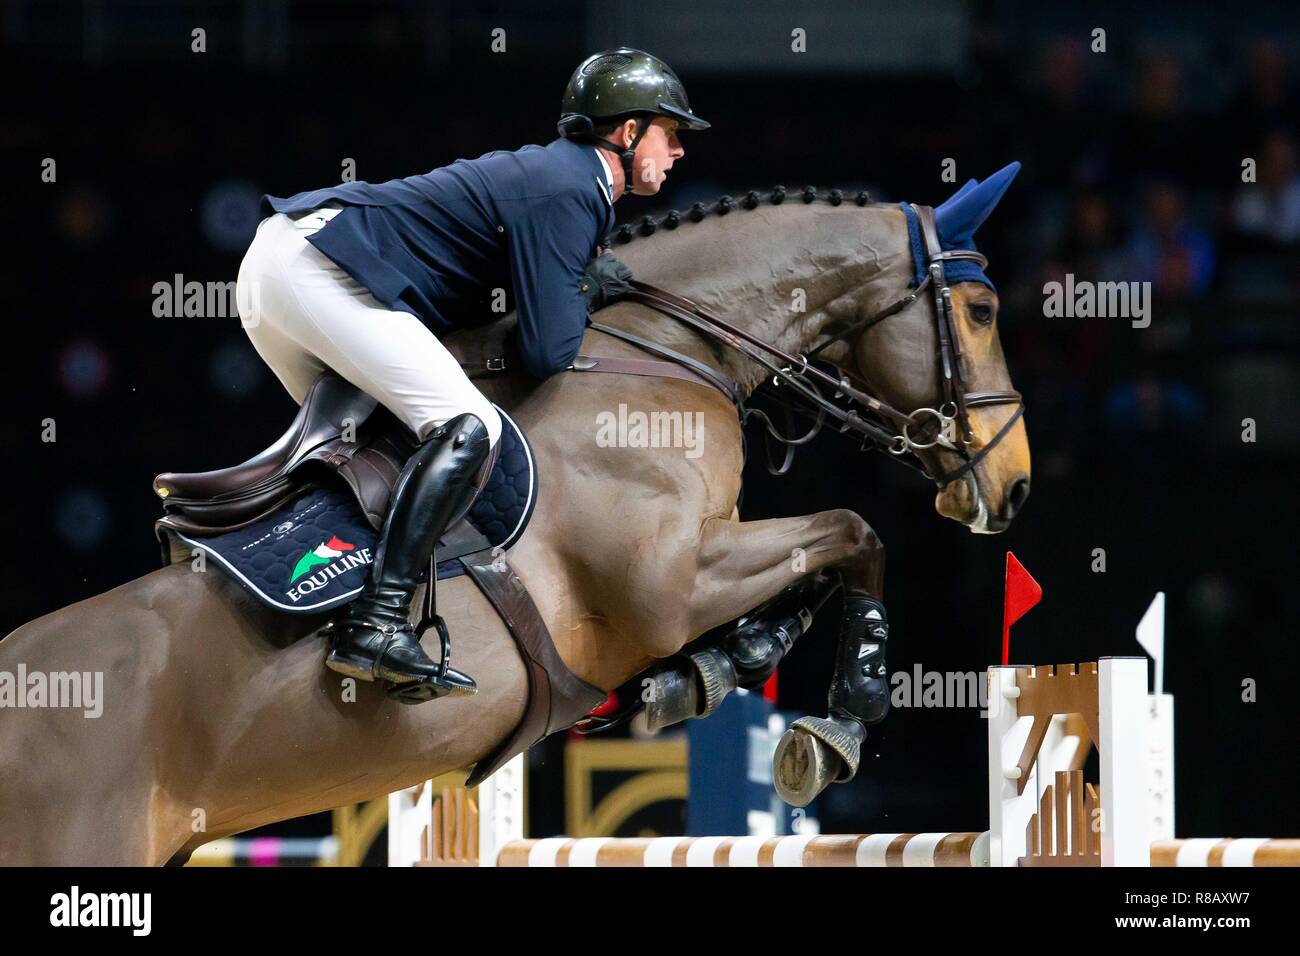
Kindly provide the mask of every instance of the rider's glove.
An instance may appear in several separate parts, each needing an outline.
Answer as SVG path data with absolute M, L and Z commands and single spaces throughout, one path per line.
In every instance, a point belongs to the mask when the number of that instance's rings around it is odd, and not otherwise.
M 589 313 L 594 313 L 618 296 L 631 288 L 628 281 L 632 279 L 632 271 L 609 252 L 589 260 L 580 287 L 587 301 Z

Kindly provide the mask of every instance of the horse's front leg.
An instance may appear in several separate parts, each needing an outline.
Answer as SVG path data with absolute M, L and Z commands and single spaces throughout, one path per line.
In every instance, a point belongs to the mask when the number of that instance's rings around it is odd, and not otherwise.
M 869 726 L 881 721 L 888 712 L 888 682 L 885 662 L 888 632 L 883 596 L 884 548 L 875 533 L 856 512 L 835 510 L 804 517 L 737 523 L 717 520 L 706 525 L 692 605 L 700 632 L 746 612 L 794 581 L 824 569 L 838 569 L 845 590 L 835 669 L 825 718 L 806 717 L 794 723 L 780 742 L 774 763 L 774 780 L 779 795 L 791 805 L 805 806 L 830 783 L 851 779 L 857 770 L 861 746 Z
M 837 569 L 848 592 L 879 595 L 882 591 L 884 550 L 877 536 L 860 516 L 844 508 L 806 516 L 739 522 L 715 517 L 704 522 L 700 538 L 695 585 L 691 600 L 693 633 L 700 633 L 741 616 L 798 579 L 825 569 Z

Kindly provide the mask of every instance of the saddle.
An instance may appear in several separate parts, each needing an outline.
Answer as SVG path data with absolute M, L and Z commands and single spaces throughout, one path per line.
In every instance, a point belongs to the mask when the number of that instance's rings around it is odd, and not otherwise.
M 335 374 L 324 373 L 313 383 L 292 423 L 283 436 L 265 450 L 237 466 L 196 473 L 165 472 L 154 479 L 153 488 L 164 504 L 163 526 L 186 533 L 208 535 L 242 528 L 269 514 L 298 493 L 325 468 L 343 480 L 352 491 L 366 519 L 376 531 L 381 529 L 393 483 L 415 447 L 414 437 L 371 397 Z

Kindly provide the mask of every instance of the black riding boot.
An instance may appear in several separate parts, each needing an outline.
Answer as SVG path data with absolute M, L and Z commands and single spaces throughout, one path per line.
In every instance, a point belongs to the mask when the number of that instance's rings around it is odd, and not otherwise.
M 409 619 L 414 594 L 429 566 L 431 555 L 440 536 L 470 508 L 480 487 L 475 483 L 489 458 L 490 444 L 487 428 L 476 415 L 465 413 L 436 428 L 410 457 L 394 486 L 388 512 L 368 580 L 360 596 L 349 605 L 344 617 L 327 630 L 333 645 L 325 663 L 334 671 L 369 682 L 377 678 L 408 686 L 414 682 L 424 693 L 414 699 L 473 694 L 478 688 L 471 677 L 432 661 L 424 652 Z

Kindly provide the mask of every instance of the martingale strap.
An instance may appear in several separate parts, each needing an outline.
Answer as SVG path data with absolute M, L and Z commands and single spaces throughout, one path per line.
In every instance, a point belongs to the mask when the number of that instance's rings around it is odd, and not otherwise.
M 573 371 L 608 371 L 676 378 L 693 381 L 716 388 L 739 407 L 741 400 L 739 389 L 728 377 L 704 363 L 647 339 L 605 324 L 589 321 L 590 327 L 604 334 L 617 338 L 653 354 L 664 356 L 669 361 L 659 361 L 625 358 L 578 356 L 573 363 Z
M 805 356 L 796 356 L 765 342 L 748 332 L 724 321 L 691 301 L 634 278 L 622 298 L 640 302 L 693 328 L 705 336 L 719 341 L 770 371 L 774 377 L 843 425 L 842 430 L 855 431 L 885 446 L 895 437 L 888 430 L 860 416 L 857 412 L 834 405 L 802 379 L 808 378 L 833 389 L 839 394 L 900 426 L 913 423 L 910 417 L 857 388 L 842 374 L 837 378 L 810 364 Z M 776 361 L 768 358 L 765 352 L 775 357 Z

